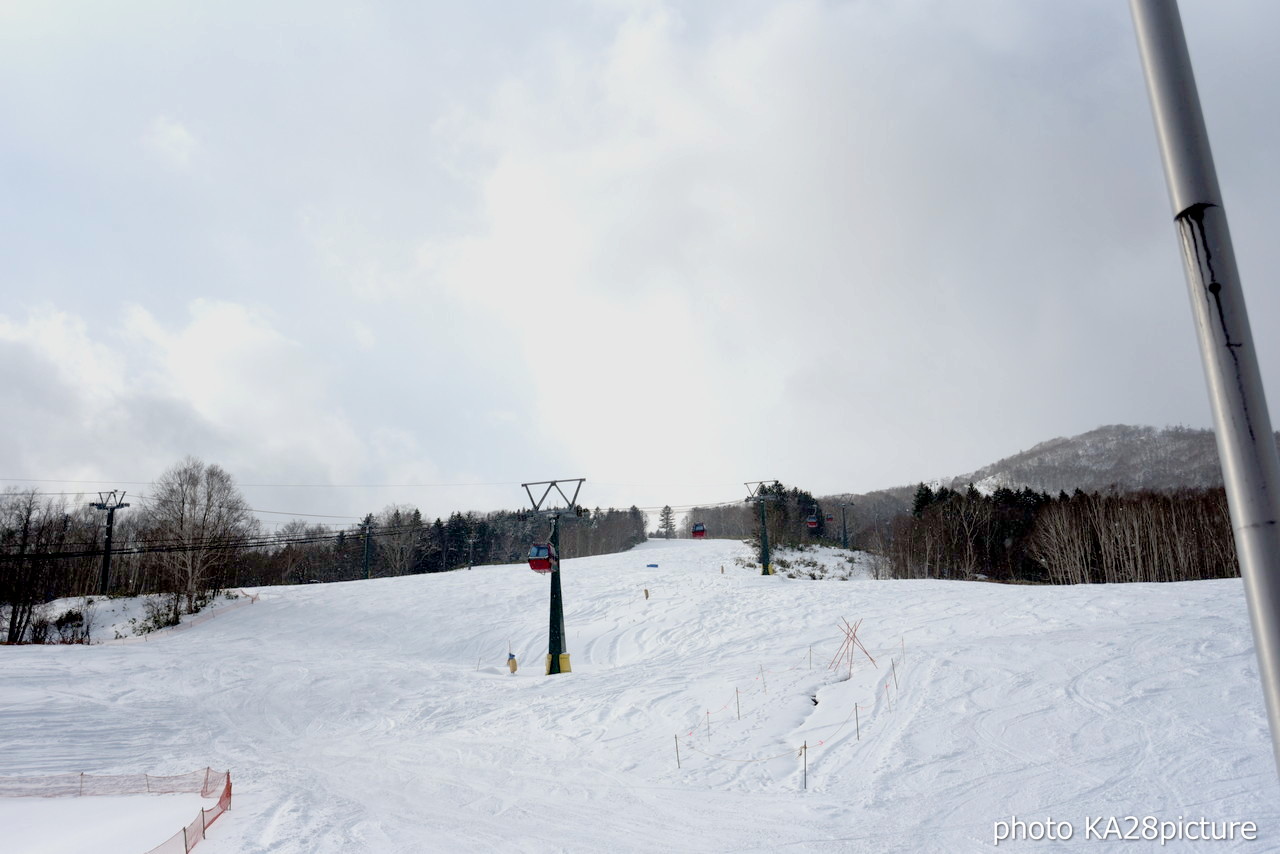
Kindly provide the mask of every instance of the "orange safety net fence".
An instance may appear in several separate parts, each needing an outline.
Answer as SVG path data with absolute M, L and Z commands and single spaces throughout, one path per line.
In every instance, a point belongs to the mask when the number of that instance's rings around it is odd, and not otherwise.
M 144 774 L 114 775 L 65 774 L 40 777 L 0 777 L 0 797 L 62 797 L 95 796 L 151 793 L 155 794 L 198 793 L 203 797 L 218 799 L 213 807 L 202 809 L 193 820 L 164 842 L 145 854 L 187 854 L 204 838 L 206 830 L 231 807 L 232 785 L 229 771 L 217 771 L 207 768 L 181 775 L 157 776 Z

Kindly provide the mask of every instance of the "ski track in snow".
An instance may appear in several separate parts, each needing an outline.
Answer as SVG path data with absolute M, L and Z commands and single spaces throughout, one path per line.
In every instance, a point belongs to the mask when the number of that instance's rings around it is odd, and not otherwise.
M 0 654 L 0 752 L 5 776 L 85 772 L 175 774 L 206 765 L 232 770 L 235 802 L 198 850 L 205 854 L 326 852 L 991 851 L 995 820 L 1069 820 L 1077 832 L 1071 842 L 1006 842 L 1002 847 L 1094 850 L 1101 842 L 1084 840 L 1084 820 L 1096 815 L 1255 821 L 1258 842 L 1212 843 L 1214 850 L 1280 851 L 1280 803 L 1240 581 L 1054 588 L 932 581 L 812 581 L 760 576 L 734 562 L 750 553 L 741 542 L 653 541 L 629 553 L 563 561 L 565 617 L 573 674 L 545 678 L 547 581 L 521 566 L 484 567 L 438 575 L 261 589 L 261 599 L 182 632 L 153 634 L 147 643 L 5 648 Z M 863 620 L 859 636 L 877 661 L 827 669 L 843 640 L 840 619 Z M 1162 851 L 1204 851 L 1205 843 L 1171 842 Z M 509 644 L 521 663 L 515 677 L 504 666 Z M 15 804 L 0 800 L 0 823 Z M 808 789 L 802 787 L 807 741 Z

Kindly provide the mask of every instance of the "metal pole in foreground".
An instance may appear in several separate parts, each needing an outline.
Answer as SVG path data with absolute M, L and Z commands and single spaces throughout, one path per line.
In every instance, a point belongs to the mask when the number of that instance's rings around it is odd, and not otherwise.
M 1218 447 L 1270 725 L 1274 757 L 1280 770 L 1280 502 L 1280 465 L 1221 196 L 1179 13 L 1174 0 L 1130 0 L 1185 268 L 1214 420 Z

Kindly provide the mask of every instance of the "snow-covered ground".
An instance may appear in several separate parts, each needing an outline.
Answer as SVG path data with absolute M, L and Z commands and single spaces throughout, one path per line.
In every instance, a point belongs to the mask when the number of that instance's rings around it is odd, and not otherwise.
M 191 822 L 201 809 L 211 807 L 213 803 L 195 794 L 175 794 L 153 795 L 140 794 L 124 796 L 44 799 L 38 798 L 7 799 L 0 802 L 0 825 L 3 829 L 0 851 L 47 854 L 140 854 L 163 842 Z
M 231 608 L 185 631 L 153 633 L 146 642 L 0 649 L 0 774 L 183 772 L 199 767 L 230 768 L 235 785 L 234 806 L 196 850 L 205 854 L 336 852 L 992 851 L 998 822 L 1052 820 L 1065 842 L 1004 841 L 999 849 L 1108 850 L 1100 832 L 1121 850 L 1280 850 L 1280 801 L 1240 581 L 1060 588 L 931 581 L 807 580 L 759 576 L 741 542 L 652 541 L 626 554 L 563 561 L 563 582 L 571 674 L 545 677 L 548 580 L 519 565 L 393 579 L 261 589 L 258 603 Z M 1256 842 L 1117 842 L 1114 833 L 1145 833 L 1154 823 L 1255 822 Z M 872 656 L 828 670 L 843 641 L 841 621 L 861 622 L 859 636 Z M 46 830 L 50 851 L 72 822 L 93 819 L 70 798 Z M 172 833 L 140 823 L 134 853 Z M 0 827 L 6 827 L 25 802 L 0 799 Z M 505 666 L 509 644 L 522 665 L 514 677 Z
M 135 597 L 94 596 L 57 599 L 37 607 L 37 613 L 52 624 L 60 617 L 73 613 L 80 617 L 70 634 L 72 639 L 60 639 L 60 632 L 51 626 L 48 643 L 82 643 L 86 628 L 89 643 L 146 642 L 167 615 L 171 606 L 169 596 L 151 595 Z M 254 595 L 242 590 L 228 590 L 206 603 L 198 613 L 181 615 L 181 625 L 164 628 L 166 635 L 191 629 L 226 611 L 250 604 Z M 7 612 L 0 616 L 0 630 L 8 631 Z

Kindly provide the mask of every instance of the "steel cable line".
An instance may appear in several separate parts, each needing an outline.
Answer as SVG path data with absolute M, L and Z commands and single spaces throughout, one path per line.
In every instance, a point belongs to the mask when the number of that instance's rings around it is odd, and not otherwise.
M 437 483 L 367 484 L 331 484 L 319 483 L 311 484 L 301 483 L 297 484 L 279 483 L 237 483 L 239 487 L 267 488 L 336 488 L 349 489 L 372 488 L 431 488 L 509 486 L 521 486 L 519 481 L 507 482 Z M 106 484 L 141 485 L 151 485 L 156 481 L 62 479 L 0 477 L 0 482 L 39 483 L 65 483 L 102 485 Z
M 206 550 L 215 551 L 268 549 L 333 541 L 350 536 L 358 540 L 365 535 L 362 528 L 331 533 L 285 537 L 274 534 L 228 539 L 224 537 L 208 537 L 191 540 L 177 537 L 140 539 L 131 544 L 111 549 L 113 555 L 155 554 Z M 95 543 L 72 542 L 63 545 L 83 547 L 81 551 L 35 552 L 0 555 L 3 559 L 70 558 L 101 556 L 104 550 Z M 375 529 L 368 531 L 369 537 L 391 536 L 430 530 L 428 525 Z
M 324 488 L 382 488 L 405 487 L 474 486 L 510 486 L 519 484 L 501 482 L 454 484 L 237 484 L 241 487 Z M 660 505 L 639 507 L 634 505 L 624 508 L 609 507 L 608 510 L 625 513 L 633 508 L 643 512 L 659 512 L 667 507 L 677 510 L 708 509 L 738 505 L 740 501 L 736 499 L 726 501 Z M 365 517 L 352 515 L 309 513 L 260 509 L 251 507 L 240 508 L 230 504 L 215 504 L 210 506 L 228 509 L 242 509 L 252 513 L 286 516 L 293 518 L 316 518 L 339 519 L 356 521 Z M 154 486 L 154 482 L 130 481 L 86 481 L 55 479 L 13 478 L 0 478 L 0 482 L 67 483 L 142 485 Z M 165 500 L 139 493 L 132 496 L 140 501 L 154 503 Z M 83 493 L 58 492 L 35 494 L 61 496 L 82 495 Z M 499 510 L 490 512 L 505 513 L 518 511 Z

